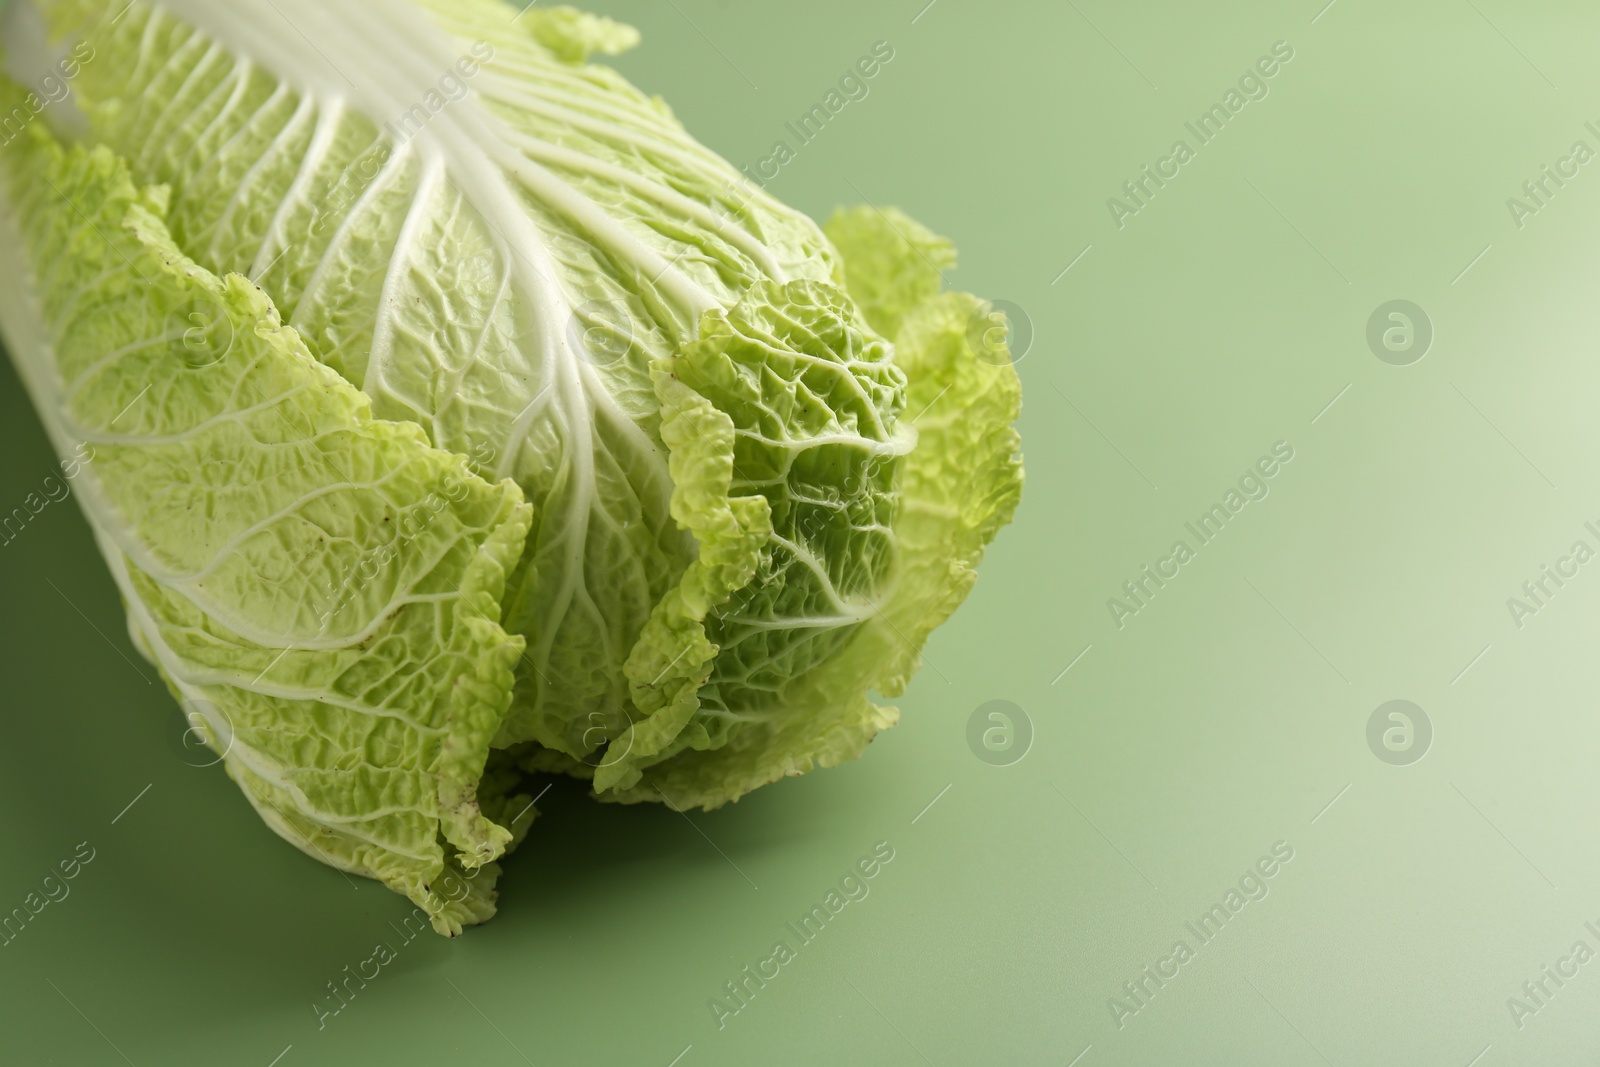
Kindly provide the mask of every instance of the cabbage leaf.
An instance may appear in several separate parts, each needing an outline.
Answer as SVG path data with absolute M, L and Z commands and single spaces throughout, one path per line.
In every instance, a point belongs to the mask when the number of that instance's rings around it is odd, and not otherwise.
M 495 0 L 389 0 L 333 5 L 305 0 L 15 0 L 4 13 L 0 227 L 0 328 L 58 449 L 92 448 L 81 500 L 128 607 L 129 629 L 270 827 L 308 853 L 406 892 L 449 934 L 492 913 L 497 861 L 532 822 L 527 776 L 560 771 L 590 780 L 599 799 L 715 808 L 775 779 L 855 757 L 898 713 L 871 700 L 904 692 L 928 635 L 966 598 L 984 551 L 1020 498 L 1017 377 L 1008 360 L 971 344 L 986 305 L 941 287 L 954 247 L 896 209 L 851 208 L 822 228 L 772 198 L 687 134 L 665 105 L 589 59 L 635 46 L 633 28 L 568 8 L 512 9 Z M 70 57 L 71 97 L 46 105 L 26 89 Z M 435 884 L 452 871 L 472 890 L 446 899 Z

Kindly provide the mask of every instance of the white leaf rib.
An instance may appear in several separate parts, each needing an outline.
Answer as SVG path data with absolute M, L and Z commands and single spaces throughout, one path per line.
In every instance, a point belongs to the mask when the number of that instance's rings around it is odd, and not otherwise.
M 153 70 L 142 84 L 142 90 L 139 94 L 139 106 L 129 121 L 130 128 L 140 128 L 147 114 L 156 109 L 163 109 L 167 98 L 165 94 L 151 91 L 159 81 L 176 68 L 181 70 L 181 64 L 189 61 L 189 54 L 192 50 L 205 47 L 206 43 L 204 36 L 191 30 L 181 45 L 171 50 L 162 64 Z M 166 111 L 162 110 L 156 117 L 152 125 L 152 129 L 159 125 Z
M 144 22 L 138 52 L 138 59 L 134 69 L 124 81 L 124 89 L 131 85 L 147 85 L 154 75 L 145 75 L 149 60 L 157 51 L 155 39 L 166 16 L 164 10 L 159 6 L 152 5 Z
M 245 407 L 237 408 L 203 420 L 182 431 L 164 434 L 112 433 L 86 427 L 65 413 L 62 418 L 63 425 L 75 439 L 91 445 L 130 447 L 153 447 L 181 445 L 218 426 L 247 421 L 251 416 L 272 410 L 296 396 L 316 388 L 312 383 L 302 383 L 284 392 Z M 280 442 L 257 442 L 262 449 L 289 446 L 298 446 L 303 440 Z
M 295 309 L 289 323 L 304 334 L 309 318 L 324 306 L 320 304 L 324 287 L 330 284 L 336 272 L 340 255 L 353 239 L 365 215 L 373 209 L 374 202 L 388 192 L 394 184 L 404 179 L 411 156 L 409 149 L 402 147 L 379 169 L 341 220 L 295 301 Z
M 253 191 L 257 179 L 299 133 L 314 106 L 308 98 L 302 98 L 289 118 L 273 137 L 257 159 L 243 174 L 220 213 L 210 227 L 209 262 L 217 262 L 217 241 L 230 232 L 235 214 L 243 204 L 248 191 Z M 286 85 L 277 85 L 250 117 L 217 151 L 218 158 L 224 155 L 242 138 L 248 135 L 265 116 L 274 112 L 280 102 L 291 93 Z M 264 248 L 271 234 L 270 225 L 261 237 Z M 240 58 L 240 66 L 248 66 L 248 60 Z M 204 232 L 195 238 L 206 236 Z
M 287 780 L 281 763 L 241 740 L 230 722 L 207 710 L 212 706 L 205 693 L 178 682 L 178 688 L 189 698 L 189 707 L 205 719 L 214 737 L 225 740 L 222 746 L 228 760 L 235 761 L 266 783 L 289 794 L 299 814 L 318 822 L 323 813 L 297 786 Z M 119 558 L 108 552 L 107 558 L 146 644 L 168 671 L 182 662 L 161 638 L 159 628 L 133 588 L 131 580 Z M 344 832 L 383 850 L 427 863 L 435 862 L 437 857 L 420 856 L 345 829 Z M 248 788 L 245 794 L 257 802 Z M 291 841 L 300 841 L 297 834 Z
M 690 323 L 697 322 L 701 313 L 723 305 L 671 261 L 643 242 L 577 190 L 547 169 L 524 156 L 512 159 L 508 150 L 501 162 L 527 190 L 583 228 L 594 244 L 609 251 L 638 273 L 637 282 L 640 289 L 652 286 L 663 288 L 682 306 L 691 310 Z
M 512 136 L 523 152 L 539 162 L 587 173 L 632 190 L 662 206 L 687 215 L 716 234 L 726 243 L 745 255 L 760 270 L 773 280 L 782 283 L 790 280 L 790 273 L 777 260 L 766 246 L 740 227 L 728 225 L 725 219 L 663 183 L 640 174 L 542 140 L 519 131 L 513 131 Z
M 486 98 L 511 107 L 526 114 L 565 124 L 590 135 L 598 142 L 610 145 L 624 145 L 675 161 L 691 170 L 705 170 L 705 161 L 684 151 L 683 146 L 651 136 L 642 136 L 605 123 L 582 113 L 547 101 L 527 90 L 502 82 L 488 81 L 482 91 Z
M 77 324 L 74 318 L 78 304 L 83 297 L 118 273 L 128 271 L 128 265 L 119 259 L 114 265 L 101 272 L 88 282 L 78 288 L 65 300 L 53 310 L 52 317 L 55 321 L 52 331 L 56 344 Z M 93 309 L 85 314 L 97 314 Z M 62 256 L 63 261 L 68 257 Z
M 419 854 L 407 850 L 392 842 L 386 842 L 369 834 L 354 830 L 341 814 L 328 812 L 312 802 L 298 785 L 288 780 L 281 763 L 267 754 L 239 741 L 236 734 L 226 758 L 229 762 L 238 764 L 272 788 L 288 794 L 297 815 L 310 821 L 333 828 L 339 833 L 365 843 L 386 853 L 430 865 L 437 863 L 440 857 Z M 296 833 L 290 842 L 301 845 L 310 841 Z M 420 813 L 430 822 L 438 822 L 438 813 Z M 319 850 L 314 856 L 326 863 L 326 855 Z M 251 796 L 250 790 L 245 789 L 246 796 Z
M 753 430 L 737 428 L 734 435 L 794 453 L 798 453 L 822 446 L 841 446 L 857 449 L 874 456 L 885 457 L 895 457 L 907 454 L 913 449 L 906 443 L 892 438 L 886 441 L 879 441 L 861 435 L 841 432 L 790 439 L 777 439 L 765 436 Z
M 303 494 L 274 512 L 240 529 L 215 551 L 211 560 L 194 571 L 183 573 L 167 570 L 163 573 L 150 575 L 166 584 L 178 586 L 197 586 L 216 571 L 244 542 L 286 519 L 298 516 L 311 503 L 337 494 L 355 492 L 372 492 L 407 473 L 409 464 L 401 464 L 381 477 L 368 482 L 339 482 L 322 485 Z
M 732 615 L 722 616 L 723 623 L 742 629 L 763 632 L 778 630 L 805 629 L 837 629 L 858 624 L 872 617 L 873 612 L 870 607 L 856 612 L 829 616 L 792 616 L 763 619 Z
M 227 52 L 217 43 L 212 41 L 205 52 L 189 71 L 175 93 L 166 99 L 164 108 L 146 136 L 146 141 L 134 163 L 135 173 L 148 173 L 154 160 L 159 159 L 171 141 L 184 127 L 188 118 L 206 102 L 209 96 L 191 105 L 185 99 Z
M 73 380 L 66 385 L 62 398 L 65 409 L 69 409 L 80 390 L 93 378 L 125 357 L 141 351 L 168 345 L 182 338 L 183 332 L 140 339 L 118 347 L 79 370 Z
M 894 436 L 859 378 L 850 372 L 848 363 L 816 356 L 786 344 L 771 334 L 754 329 L 753 324 L 746 323 L 746 335 L 798 362 L 824 370 L 842 382 L 869 415 L 871 426 L 878 441 L 891 441 Z M 788 318 L 788 323 L 806 331 L 807 325 Z M 826 404 L 830 409 L 837 411 L 840 405 Z
M 500 247 L 502 269 L 497 293 L 485 308 L 483 325 L 479 330 L 472 349 L 458 367 L 453 370 L 449 381 L 442 391 L 443 398 L 430 416 L 433 432 L 432 441 L 437 442 L 444 440 L 444 416 L 454 404 L 467 374 L 479 362 L 489 337 L 495 331 L 497 314 L 506 301 L 511 287 L 512 274 L 507 259 L 508 253 Z
M 554 392 L 554 382 L 549 382 L 543 386 L 513 420 L 500 453 L 498 466 L 494 473 L 495 480 L 502 480 L 511 476 L 516 467 L 518 453 L 531 433 L 534 426 L 550 406 Z
M 649 488 L 654 489 L 663 503 L 670 499 L 674 486 L 664 451 L 622 408 L 610 391 L 596 384 L 592 392 L 596 399 L 594 411 L 633 446 L 635 453 L 647 457 L 650 482 Z
M 488 64 L 489 73 L 502 86 L 513 92 L 528 94 L 553 105 L 603 122 L 608 130 L 620 124 L 652 136 L 665 128 L 682 139 L 669 147 L 682 158 L 693 158 L 701 164 L 719 172 L 733 169 L 726 161 L 690 137 L 675 119 L 660 112 L 651 101 L 621 81 L 588 75 L 565 65 L 546 61 L 518 64 L 511 68 L 518 78 L 508 78 L 500 74 L 498 56 Z M 690 156 L 681 155 L 686 147 Z
M 345 109 L 342 100 L 336 98 L 325 102 L 318 112 L 316 125 L 295 177 L 286 191 L 265 232 L 256 263 L 252 265 L 252 278 L 265 269 L 263 259 L 274 246 L 286 247 L 290 236 L 285 232 L 287 216 L 296 208 L 308 200 L 307 192 L 318 171 L 331 152 Z M 299 119 L 306 108 L 315 108 L 316 103 L 311 94 L 305 93 L 291 122 Z M 242 185 L 235 193 L 224 213 L 229 218 L 243 192 Z M 217 237 L 224 232 L 219 222 Z
M 213 96 L 225 90 L 232 83 L 228 99 L 203 129 L 198 132 L 192 141 L 191 150 L 197 148 L 227 123 L 238 111 L 243 101 L 248 94 L 256 71 L 254 66 L 246 57 L 230 57 L 234 64 L 230 77 L 222 81 L 213 92 Z M 171 145 L 171 138 L 163 147 L 161 155 L 166 155 Z M 247 121 L 243 126 L 247 127 L 252 124 Z
M 400 290 L 410 266 L 411 249 L 418 243 L 418 232 L 426 222 L 426 211 L 443 186 L 444 166 L 442 160 L 425 158 L 415 191 L 408 206 L 407 213 L 390 255 L 377 309 L 372 340 L 361 388 L 370 397 L 376 395 L 377 388 L 384 385 L 385 374 L 392 359 L 394 347 L 394 316 Z
M 426 725 L 387 706 L 365 704 L 332 696 L 328 692 L 277 685 L 257 680 L 248 671 L 198 671 L 171 652 L 172 662 L 163 661 L 163 670 L 177 682 L 185 686 L 206 687 L 226 686 L 271 699 L 320 704 L 368 717 L 390 719 L 401 722 L 421 735 L 436 736 L 446 733 L 447 727 Z
M 851 605 L 837 590 L 825 566 L 809 548 L 783 537 L 776 532 L 769 536 L 772 543 L 785 549 L 803 566 L 812 572 L 822 587 L 822 591 L 840 615 L 852 614 Z
M 560 580 L 551 602 L 553 618 L 558 619 L 565 615 L 584 577 L 583 558 L 588 539 L 588 525 L 595 505 L 596 483 L 594 478 L 592 414 L 585 406 L 586 420 L 581 432 L 575 429 L 566 436 L 566 459 L 571 468 L 572 499 L 559 518 L 565 545 L 565 564 L 560 570 Z M 547 662 L 557 629 L 548 618 L 539 633 L 540 660 Z M 578 382 L 569 381 L 561 384 L 572 405 L 586 405 L 586 398 Z

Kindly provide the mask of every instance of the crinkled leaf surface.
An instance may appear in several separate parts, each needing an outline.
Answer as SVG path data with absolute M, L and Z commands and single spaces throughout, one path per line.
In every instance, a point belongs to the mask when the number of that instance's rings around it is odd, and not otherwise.
M 843 211 L 824 234 L 688 136 L 664 105 L 587 59 L 636 45 L 632 28 L 566 8 L 511 9 L 495 0 L 145 0 L 13 0 L 4 20 L 6 69 L 22 84 L 76 42 L 89 48 L 70 97 L 7 149 L 6 220 L 25 229 L 24 256 L 0 256 L 14 292 L 0 293 L 0 320 L 59 447 L 96 443 L 89 513 L 129 603 L 131 631 L 183 698 L 217 705 L 234 741 L 227 765 L 278 831 L 418 897 L 442 868 L 486 869 L 524 824 L 513 768 L 590 776 L 602 798 L 714 807 L 778 777 L 851 758 L 897 715 L 868 697 L 903 690 L 928 633 L 967 595 L 979 556 L 1017 503 L 1016 377 L 1006 361 L 974 357 L 965 329 L 978 302 L 938 292 L 954 248 L 895 209 Z M 486 893 L 434 908 L 445 930 L 487 914 Z
M 264 818 L 284 837 L 328 862 L 380 878 L 427 909 L 443 932 L 491 912 L 493 864 L 513 835 L 479 811 L 478 784 L 492 739 L 506 712 L 522 643 L 498 625 L 505 576 L 518 558 L 531 514 L 513 483 L 490 484 L 470 473 L 463 458 L 432 447 L 414 425 L 373 420 L 365 397 L 311 357 L 262 292 L 238 275 L 218 278 L 175 249 L 164 225 L 165 193 L 136 188 L 122 163 L 106 149 L 63 151 L 41 137 L 7 156 L 5 175 L 23 245 L 38 269 L 35 314 L 47 345 L 23 352 L 25 372 L 57 439 L 88 455 L 80 492 L 128 605 L 131 631 Z M 487 866 L 470 895 L 450 901 L 430 887 L 447 868 L 471 872 Z
M 416 422 L 436 446 L 465 455 L 486 478 L 513 477 L 536 506 L 535 527 L 506 602 L 506 625 L 528 639 L 528 658 L 501 742 L 533 741 L 584 758 L 628 725 L 629 692 L 622 667 L 655 603 L 677 582 L 697 548 L 669 516 L 671 489 L 649 364 L 693 337 L 701 313 L 734 302 L 755 280 L 829 276 L 833 256 L 817 227 L 744 184 L 732 168 L 686 136 L 667 112 L 606 68 L 577 65 L 590 50 L 619 51 L 635 39 L 629 29 L 566 9 L 532 10 L 523 18 L 493 0 L 331 6 L 306 0 L 173 1 L 138 6 L 91 33 L 97 52 L 74 87 L 93 136 L 127 158 L 137 181 L 171 187 L 170 227 L 176 244 L 210 271 L 243 273 L 268 293 L 316 357 L 365 392 L 377 417 Z M 43 5 L 58 33 L 69 34 L 123 5 L 82 0 Z

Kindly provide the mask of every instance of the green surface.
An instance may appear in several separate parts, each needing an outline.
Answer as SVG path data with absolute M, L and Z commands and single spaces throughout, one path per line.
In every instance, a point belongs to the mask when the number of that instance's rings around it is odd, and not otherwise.
M 1029 483 L 1017 524 L 1000 535 L 969 604 L 935 635 L 897 726 L 856 763 L 771 787 L 711 815 L 596 805 L 558 784 L 528 843 L 507 863 L 500 916 L 456 941 L 403 934 L 408 902 L 308 860 L 272 835 L 218 769 L 187 766 L 178 711 L 127 641 L 113 587 L 73 503 L 51 501 L 0 553 L 8 730 L 0 756 L 0 908 L 19 906 L 85 841 L 94 857 L 0 955 L 0 1062 L 73 1064 L 631 1063 L 1118 1064 L 1560 1064 L 1593 1062 L 1600 963 L 1562 964 L 1579 940 L 1600 951 L 1600 862 L 1590 840 L 1600 809 L 1594 643 L 1600 568 L 1585 564 L 1518 626 L 1506 601 L 1600 527 L 1595 300 L 1600 179 L 1587 164 L 1518 228 L 1506 201 L 1581 140 L 1600 150 L 1600 78 L 1589 54 L 1600 15 L 1572 4 L 1448 3 L 1144 7 L 943 1 L 763 7 L 675 0 L 605 5 L 643 30 L 646 44 L 618 64 L 728 158 L 755 167 L 856 60 L 887 40 L 895 58 L 770 184 L 774 194 L 821 219 L 839 202 L 897 203 L 962 248 L 949 282 L 1023 308 L 1035 338 L 1022 362 Z M 0 421 L 0 502 L 6 511 L 45 489 L 56 462 L 8 369 Z M 1421 361 L 1395 366 L 1368 349 L 1368 317 L 1396 298 L 1425 308 L 1435 336 Z M 1433 724 L 1426 758 L 1398 766 L 1368 748 L 1368 719 L 1390 699 L 1415 701 Z M 1031 749 L 1007 767 L 978 758 L 967 739 L 975 709 L 1011 700 L 1032 722 Z M 1281 39 L 1295 54 L 1209 145 L 1184 130 Z M 1294 454 L 1207 545 L 1185 530 L 1281 440 Z M 809 945 L 788 929 L 881 841 L 894 855 Z M 1187 930 L 1281 840 L 1294 851 L 1216 937 L 1206 945 Z M 1105 202 L 1182 137 L 1195 156 L 1119 230 Z M 1119 630 L 1106 603 L 1183 538 L 1194 556 Z M 782 939 L 794 956 L 721 1027 L 708 1003 Z M 1182 940 L 1193 954 L 1120 1029 L 1109 1003 Z M 320 1029 L 315 1005 L 383 941 L 396 956 Z M 1577 968 L 1564 978 L 1517 1020 L 1507 1006 L 1547 966 Z

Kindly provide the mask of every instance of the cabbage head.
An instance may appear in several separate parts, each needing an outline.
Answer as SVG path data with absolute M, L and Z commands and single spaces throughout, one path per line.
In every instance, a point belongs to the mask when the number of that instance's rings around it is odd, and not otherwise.
M 529 830 L 538 775 L 580 776 L 601 800 L 712 809 L 769 782 L 854 758 L 898 713 L 874 700 L 904 691 L 927 637 L 968 595 L 979 559 L 1020 498 L 1019 387 L 992 304 L 941 288 L 953 247 L 896 209 L 843 209 L 824 228 L 776 201 L 687 134 L 666 106 L 588 58 L 634 46 L 633 28 L 567 8 L 513 9 L 494 0 L 10 0 L 0 32 L 0 329 L 55 447 L 73 461 L 79 498 L 126 606 L 129 633 L 265 822 L 309 855 L 407 894 L 449 935 L 492 914 L 499 858 Z

